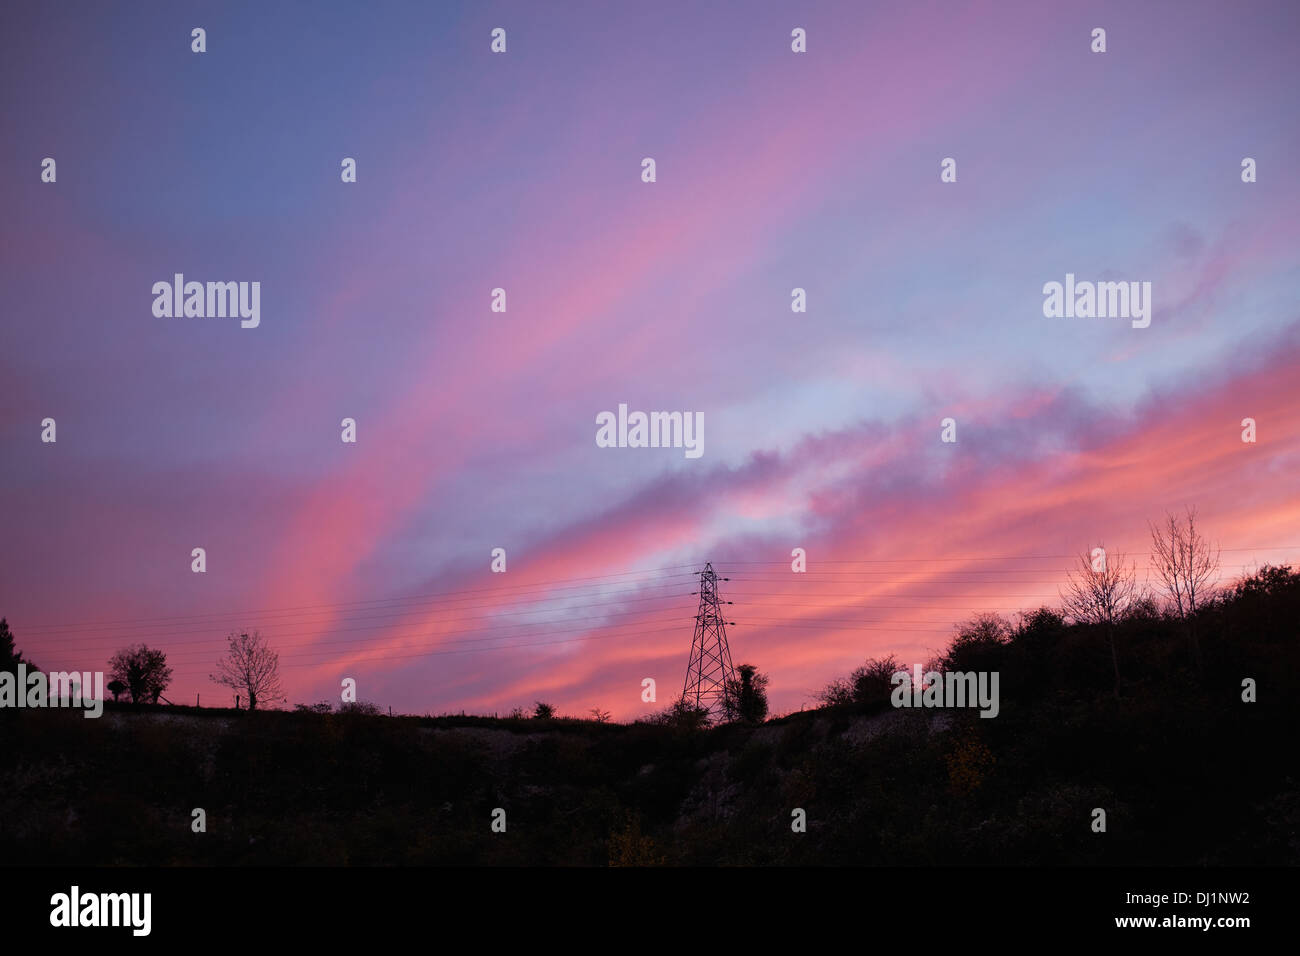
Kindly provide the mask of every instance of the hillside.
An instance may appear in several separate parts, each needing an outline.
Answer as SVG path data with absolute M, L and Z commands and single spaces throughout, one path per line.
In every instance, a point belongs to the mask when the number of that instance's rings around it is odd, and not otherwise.
M 1124 676 L 1121 697 L 1113 693 L 1107 644 L 1094 630 L 1029 615 L 1005 641 L 956 640 L 949 664 L 1001 672 L 999 717 L 981 720 L 974 711 L 895 710 L 880 699 L 797 713 L 756 726 L 732 725 L 692 732 L 666 724 L 605 724 L 588 721 L 230 711 L 109 705 L 98 721 L 59 710 L 0 712 L 0 859 L 7 863 L 179 864 L 1141 864 L 1300 864 L 1296 776 L 1298 578 L 1276 569 L 1240 586 L 1200 619 L 1206 669 L 1201 679 L 1189 667 L 1180 622 L 1146 612 L 1124 621 L 1117 640 Z M 1242 679 L 1258 682 L 1258 703 L 1242 702 Z M 191 810 L 206 810 L 207 833 L 191 832 Z M 1107 832 L 1092 832 L 1092 813 L 1099 806 L 1107 811 Z M 807 833 L 791 832 L 792 809 L 807 813 Z M 506 810 L 506 833 L 491 832 L 492 811 Z

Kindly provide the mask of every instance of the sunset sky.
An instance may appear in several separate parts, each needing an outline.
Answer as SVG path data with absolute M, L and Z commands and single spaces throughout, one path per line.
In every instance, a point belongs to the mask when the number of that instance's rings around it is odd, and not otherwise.
M 681 690 L 703 562 L 727 577 L 732 655 L 770 675 L 773 710 L 793 710 L 872 654 L 924 661 L 970 613 L 1053 603 L 1073 556 L 1098 544 L 1146 555 L 1146 520 L 1194 504 L 1230 579 L 1266 562 L 1300 561 L 1300 86 L 1295 65 L 1300 4 L 1281 3 L 565 3 L 380 3 L 327 12 L 318 5 L 4 5 L 0 25 L 14 52 L 0 63 L 0 279 L 0 606 L 23 653 L 45 669 L 103 670 L 114 649 L 140 640 L 168 651 L 175 703 L 227 704 L 233 695 L 208 680 L 231 629 L 259 629 L 279 651 L 289 703 L 338 700 L 341 679 L 355 677 L 360 697 L 404 713 L 501 712 L 542 699 L 575 716 L 600 705 L 622 721 L 663 707 Z M 1152 282 L 1153 320 L 1044 318 L 1042 286 L 1066 277 Z M 260 281 L 262 322 L 153 316 L 151 286 L 178 273 L 197 281 Z M 704 451 L 596 447 L 596 415 L 619 407 L 704 413 Z M 507 29 L 507 53 L 489 52 L 492 28 Z M 792 28 L 807 29 L 808 53 L 790 52 Z M 342 418 L 357 419 L 357 444 L 340 442 Z M 957 159 L 957 183 L 940 183 L 942 158 Z M 642 678 L 658 680 L 659 702 L 641 702 Z M 807 289 L 807 314 L 791 313 L 792 288 Z M 807 549 L 809 573 L 791 573 L 794 547 Z M 1090 52 L 1092 28 L 1107 29 L 1107 53 Z M 357 183 L 340 182 L 342 158 L 357 159 Z M 207 29 L 207 53 L 190 52 L 194 26 Z M 191 573 L 192 548 L 206 548 L 207 573 Z M 488 570 L 495 547 L 507 549 L 507 573 Z M 42 158 L 57 160 L 57 182 L 40 182 Z M 507 289 L 508 312 L 490 311 L 493 288 Z M 1258 182 L 1242 183 L 1242 158 L 1257 160 Z M 945 417 L 957 420 L 957 443 L 939 441 Z M 642 158 L 656 159 L 657 182 L 641 182 Z M 57 443 L 40 441 L 45 417 L 57 420 Z M 1257 442 L 1241 441 L 1245 417 L 1257 421 Z

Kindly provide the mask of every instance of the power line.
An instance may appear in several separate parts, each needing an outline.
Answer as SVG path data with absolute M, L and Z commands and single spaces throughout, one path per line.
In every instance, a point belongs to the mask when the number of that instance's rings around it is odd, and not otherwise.
M 630 608 L 625 605 L 666 601 L 685 582 L 673 580 L 689 574 L 676 569 L 694 565 L 679 565 L 656 569 L 492 587 L 439 592 L 429 594 L 313 605 L 249 612 L 223 612 L 72 625 L 33 625 L 39 631 L 32 635 L 44 642 L 88 640 L 91 644 L 51 646 L 42 649 L 59 654 L 97 649 L 122 637 L 104 634 L 56 633 L 57 629 L 101 630 L 119 626 L 162 627 L 218 625 L 225 619 L 251 614 L 288 616 L 283 620 L 254 622 L 289 628 L 323 624 L 386 621 L 390 623 L 344 627 L 328 626 L 325 630 L 279 634 L 285 637 L 322 637 L 342 633 L 379 630 L 373 642 L 399 645 L 394 650 L 421 647 L 413 653 L 385 653 L 371 642 L 348 639 L 277 645 L 282 648 L 307 648 L 300 654 L 284 655 L 284 667 L 325 667 L 336 661 L 348 665 L 486 651 L 523 649 L 658 634 L 677 630 L 676 626 L 631 631 L 627 628 L 678 620 L 671 617 L 645 617 L 685 609 L 688 605 L 662 607 Z M 728 572 L 736 581 L 802 583 L 808 581 L 804 574 L 837 576 L 824 582 L 852 584 L 858 578 L 865 591 L 831 592 L 807 588 L 797 591 L 735 591 L 736 595 L 771 597 L 847 597 L 857 601 L 828 604 L 815 603 L 740 601 L 742 606 L 766 610 L 778 607 L 813 607 L 855 611 L 854 604 L 864 604 L 863 610 L 947 610 L 933 605 L 877 604 L 876 598 L 892 596 L 879 593 L 918 587 L 943 587 L 946 582 L 926 577 L 911 581 L 897 579 L 901 569 L 824 571 L 773 574 L 757 568 L 761 565 L 786 566 L 781 562 L 734 562 L 757 570 Z M 889 631 L 899 634 L 950 633 L 961 621 L 953 620 L 942 629 L 917 626 L 944 623 L 936 620 L 910 619 L 894 621 L 886 618 L 746 617 L 744 624 L 758 630 L 780 628 L 805 629 L 850 628 L 867 631 Z M 1075 570 L 1046 568 L 1024 569 L 955 570 L 941 573 L 947 575 L 998 575 L 1002 577 L 947 582 L 958 586 L 987 585 L 996 588 L 1039 584 L 1060 586 L 1060 578 L 1037 581 L 1005 577 L 1009 575 Z M 940 600 L 994 597 L 988 593 L 944 591 L 931 595 L 916 593 L 893 594 L 892 598 L 929 598 Z M 495 622 L 447 634 L 399 634 L 400 629 L 451 626 Z M 167 642 L 184 645 L 197 654 L 206 654 L 205 645 L 225 643 L 224 636 Z M 543 641 L 518 640 L 565 632 L 577 622 L 582 630 L 601 633 Z M 545 620 L 501 623 L 499 617 L 520 615 L 543 616 Z M 927 563 L 932 559 L 882 559 L 878 562 L 827 562 L 823 563 Z M 607 614 L 571 615 L 569 611 L 601 607 L 611 608 Z M 1042 600 L 1045 595 L 1004 593 L 1003 597 Z M 333 654 L 323 649 L 346 644 L 352 651 Z M 477 609 L 484 613 L 442 618 L 443 612 L 473 612 Z M 205 672 L 181 669 L 176 676 L 193 678 Z M 430 615 L 438 616 L 432 623 L 402 619 Z M 1285 550 L 1280 548 L 1226 549 L 1222 551 Z M 933 561 L 1000 560 L 995 558 L 967 559 L 950 558 Z M 1258 567 L 1254 564 L 1225 564 L 1222 568 Z M 311 615 L 335 613 L 324 621 L 311 619 Z M 602 600 L 584 604 L 571 603 L 599 596 Z M 193 666 L 200 660 L 184 659 L 176 663 Z M 571 581 L 604 582 L 596 584 L 565 585 Z M 184 635 L 202 633 L 202 629 L 179 632 Z M 410 642 L 422 640 L 432 642 L 420 647 Z M 726 661 L 731 660 L 722 632 Z M 723 626 L 719 607 L 716 625 Z M 699 632 L 700 613 L 694 618 Z M 1070 555 L 1043 555 L 1043 559 Z M 709 564 L 705 570 L 718 577 Z M 648 580 L 627 580 L 637 575 Z M 1135 570 L 1152 570 L 1149 564 Z M 559 591 L 579 592 L 570 594 L 555 594 Z M 493 633 L 520 630 L 524 633 Z
M 475 638 L 454 638 L 442 640 L 443 635 L 411 635 L 401 640 L 407 642 L 429 640 L 428 644 L 403 644 L 401 650 L 412 646 L 434 648 L 441 648 L 449 644 L 470 644 L 472 649 L 494 650 L 530 645 L 513 643 L 491 644 L 498 641 L 512 642 L 521 637 L 546 636 L 572 632 L 567 628 L 557 630 L 541 631 L 525 635 L 500 635 Z M 688 615 L 625 622 L 621 625 L 590 629 L 604 632 L 610 636 L 624 636 L 628 633 L 625 628 L 650 624 L 667 623 L 672 620 L 682 624 L 690 620 Z M 314 656 L 314 648 L 351 643 L 352 642 L 323 642 L 316 644 L 276 645 L 277 654 L 280 647 L 305 647 L 313 649 L 296 654 L 280 655 L 281 660 L 301 660 L 309 656 Z M 378 652 L 377 648 L 353 644 L 353 648 L 360 653 Z M 194 658 L 179 659 L 180 664 L 192 664 L 197 662 Z M 332 658 L 328 655 L 318 663 L 326 663 Z M 342 656 L 347 656 L 347 652 L 342 652 Z
M 216 616 L 223 617 L 345 607 L 366 604 L 414 600 L 426 598 L 435 599 L 454 594 L 487 593 L 499 594 L 521 590 L 551 592 L 557 590 L 588 589 L 600 585 L 584 585 L 569 587 L 558 586 L 567 581 L 602 580 L 615 576 L 650 574 L 673 569 L 671 567 L 641 571 L 613 572 L 609 575 L 563 579 L 489 588 L 467 589 L 390 598 L 363 600 L 330 604 L 303 605 L 295 607 L 254 610 L 240 610 L 207 614 L 141 618 L 112 621 L 96 621 L 56 624 L 52 623 L 23 625 L 25 629 L 53 628 L 73 628 L 109 624 L 127 625 L 145 621 L 162 621 L 195 617 Z M 693 572 L 677 572 L 662 577 L 693 577 Z M 681 565 L 673 567 L 691 567 L 694 565 Z M 614 584 L 633 582 L 610 582 Z
M 394 597 L 288 607 L 78 622 L 20 624 L 23 634 L 56 637 L 59 630 L 102 629 L 123 626 L 160 628 L 179 625 L 212 623 L 254 615 L 298 615 L 294 612 L 324 613 L 349 608 L 361 611 L 430 607 L 449 602 L 455 610 L 497 606 L 492 602 L 474 604 L 475 598 L 459 598 L 455 595 L 495 595 L 525 601 L 523 594 L 597 590 L 617 585 L 632 585 L 622 593 L 639 593 L 649 589 L 677 586 L 666 578 L 694 577 L 693 573 L 677 570 L 695 565 L 676 565 L 659 568 L 618 572 L 592 576 Z M 996 557 L 864 559 L 860 561 L 819 561 L 826 564 L 905 563 L 924 564 L 940 561 L 1014 560 L 1067 558 L 1073 555 L 1025 555 Z M 1033 579 L 1021 577 L 992 580 L 977 578 L 946 581 L 929 578 L 916 582 L 898 581 L 899 586 L 914 584 L 1059 584 L 1057 578 Z M 1068 573 L 1076 568 L 970 569 L 942 572 L 947 575 L 1022 574 Z M 846 577 L 894 575 L 896 570 L 820 570 L 814 567 L 800 576 L 836 575 Z M 765 573 L 758 567 L 758 575 L 747 571 L 727 572 L 733 580 L 756 582 L 790 580 L 789 575 Z M 1259 548 L 1219 549 L 1234 552 L 1253 552 L 1273 550 L 1300 550 L 1300 545 Z M 729 564 L 757 566 L 787 566 L 788 562 L 736 561 Z M 610 579 L 633 575 L 660 575 L 647 581 L 615 581 Z M 604 581 L 608 584 L 567 585 L 571 581 Z M 1250 568 L 1258 563 L 1220 565 L 1224 568 Z M 564 596 L 540 599 L 538 603 L 566 600 Z M 1150 572 L 1154 565 L 1138 565 L 1134 570 Z M 526 610 L 498 613 L 530 613 Z
M 393 655 L 382 655 L 350 661 L 348 663 L 362 663 L 366 662 L 441 656 L 448 654 L 465 653 L 478 653 L 482 650 L 510 649 L 557 645 L 603 639 L 600 635 L 587 637 L 571 638 L 558 641 L 549 641 L 495 648 L 471 648 L 441 651 L 428 651 L 411 654 Z M 616 635 L 620 637 L 643 636 L 647 634 L 677 631 L 677 626 Z M 284 667 L 317 667 L 329 664 L 329 660 L 299 664 L 285 664 Z M 201 670 L 197 671 L 182 672 L 175 676 L 196 677 L 206 672 Z
M 533 628 L 550 625 L 566 625 L 578 621 L 602 621 L 619 614 L 652 613 L 660 609 L 650 608 L 625 611 L 611 611 L 609 615 L 587 615 L 535 622 L 524 622 L 509 624 L 501 624 L 469 629 L 468 633 L 520 628 Z M 130 640 L 132 635 L 122 635 L 116 638 L 96 638 L 99 643 L 87 645 L 60 645 L 50 650 L 81 650 L 85 651 L 100 650 L 114 645 L 123 640 Z M 308 637 L 362 631 L 376 631 L 372 625 L 352 628 L 331 628 L 321 631 L 292 633 L 278 632 L 276 637 Z M 227 640 L 225 636 L 185 641 L 170 641 L 167 643 L 198 648 L 205 645 L 224 645 Z M 428 626 L 421 622 L 388 624 L 377 630 L 386 631 L 397 629 L 417 627 L 424 628 Z M 686 609 L 690 606 L 682 604 L 666 608 L 667 610 Z
M 530 615 L 554 613 L 560 609 L 545 606 L 592 596 L 585 594 L 526 599 L 527 607 L 502 606 L 494 602 L 440 604 L 437 600 L 416 601 L 405 599 L 406 604 L 358 609 L 386 612 L 372 615 L 352 614 L 331 618 L 326 611 L 310 612 L 314 617 L 284 612 L 284 619 L 247 621 L 235 612 L 213 615 L 214 620 L 180 619 L 179 626 L 196 625 L 189 630 L 168 630 L 169 636 L 208 633 L 207 624 L 238 627 L 248 629 L 259 626 L 294 627 L 325 623 L 347 624 L 362 621 L 398 620 L 407 616 L 437 613 L 443 610 L 462 611 L 490 609 L 485 615 L 447 618 L 442 620 L 453 623 L 506 615 Z M 645 593 L 677 590 L 680 584 L 659 584 L 647 582 L 631 588 L 605 593 L 602 597 L 618 599 L 585 604 L 565 604 L 562 610 L 661 600 L 668 595 Z M 50 630 L 33 632 L 33 626 L 22 626 L 22 633 L 48 641 L 74 640 L 82 637 L 99 638 L 112 642 L 130 635 L 87 633 L 115 629 L 127 625 L 97 624 L 65 629 L 66 634 Z M 919 581 L 868 582 L 872 587 L 883 588 L 979 584 L 1004 585 L 1039 584 L 1059 586 L 1062 582 L 1055 578 L 1041 581 L 1017 580 L 966 580 L 947 582 L 927 578 Z M 142 619 L 130 625 L 136 629 L 178 627 L 168 618 Z M 913 597 L 932 597 L 937 599 L 983 597 L 981 592 L 946 592 L 931 595 L 909 594 Z M 737 595 L 792 596 L 808 596 L 808 591 L 765 591 L 735 591 Z M 829 592 L 818 590 L 815 596 L 871 598 L 876 595 L 863 592 Z M 795 581 L 785 575 L 763 578 L 738 576 L 732 580 L 757 582 L 785 580 L 791 584 Z M 1037 594 L 1009 594 L 1005 597 L 1042 598 Z M 194 642 L 226 640 L 223 635 Z M 638 597 L 622 597 L 630 594 L 642 595 Z M 345 631 L 358 629 L 330 628 Z M 459 603 L 468 599 L 454 599 Z
M 496 605 L 484 604 L 476 607 L 493 610 L 481 615 L 441 619 L 448 621 L 471 621 L 479 619 L 490 619 L 499 615 L 517 615 L 552 614 L 573 609 L 621 605 L 626 603 L 667 600 L 672 594 L 661 594 L 635 598 L 620 598 L 616 601 L 604 601 L 595 603 L 549 608 L 543 606 L 548 601 L 540 601 L 525 609 L 513 610 L 499 610 Z M 249 621 L 238 619 L 241 626 L 262 624 L 267 626 L 290 627 L 328 623 L 333 620 L 343 624 L 361 621 L 376 621 L 413 615 L 421 616 L 440 612 L 438 607 L 418 607 L 386 614 L 319 619 L 315 620 L 309 618 L 274 621 L 259 620 Z M 75 639 L 83 635 L 85 631 L 73 631 L 65 634 L 46 632 L 34 636 L 56 640 Z M 210 626 L 191 630 L 168 631 L 171 634 L 185 635 L 211 632 Z M 103 637 L 109 640 L 119 639 L 113 636 L 90 634 L 90 638 L 97 639 Z M 453 611 L 474 610 L 475 607 L 455 607 Z M 200 643 L 204 640 L 226 640 L 222 637 L 201 639 Z M 137 627 L 160 627 L 166 625 L 137 625 Z M 679 585 L 671 585 L 672 590 L 677 590 Z M 627 593 L 643 593 L 641 590 Z M 222 622 L 211 622 L 215 626 Z

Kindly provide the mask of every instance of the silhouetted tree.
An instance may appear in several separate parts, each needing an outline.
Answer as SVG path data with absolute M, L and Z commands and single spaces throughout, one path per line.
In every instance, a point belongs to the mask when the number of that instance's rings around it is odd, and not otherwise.
M 166 652 L 150 648 L 142 643 L 119 650 L 108 662 L 110 678 L 123 684 L 133 703 L 147 702 L 156 704 L 158 699 L 171 681 L 173 671 L 166 665 Z
M 555 710 L 553 706 L 539 700 L 535 702 L 535 706 L 533 716 L 534 719 L 552 719 L 555 714 Z
M 892 687 L 892 676 L 898 671 L 904 669 L 893 653 L 881 658 L 870 658 L 861 666 L 857 668 L 846 678 L 836 678 L 816 697 L 826 706 L 869 703 L 888 700 Z
M 889 698 L 893 685 L 893 675 L 904 668 L 892 653 L 884 657 L 869 659 L 865 664 L 854 671 L 852 677 L 853 696 L 856 703 L 868 703 Z
M 219 662 L 217 673 L 210 676 L 211 681 L 248 694 L 248 710 L 255 710 L 259 702 L 267 704 L 286 699 L 280 681 L 278 670 L 278 654 L 272 651 L 260 632 L 255 632 L 251 635 L 246 632 L 229 634 L 229 649 L 226 657 Z
M 1264 598 L 1280 595 L 1300 585 L 1300 574 L 1288 566 L 1274 566 L 1266 564 L 1257 571 L 1239 580 L 1231 592 L 1236 600 Z
M 1043 606 L 1031 611 L 1019 613 L 1019 621 L 1013 632 L 1013 639 L 1019 643 L 1037 646 L 1042 645 L 1045 641 L 1059 637 L 1066 625 L 1063 615 L 1050 607 Z
M 1182 622 L 1198 675 L 1204 674 L 1196 620 L 1197 609 L 1206 602 L 1218 580 L 1220 553 L 1196 530 L 1196 509 L 1189 507 L 1182 518 L 1168 512 L 1163 525 L 1149 524 L 1152 540 L 1151 561 L 1169 599 L 1171 608 Z
M 1228 600 L 1232 606 L 1231 624 L 1219 630 L 1225 640 L 1237 644 L 1274 640 L 1280 635 L 1286 635 L 1286 642 L 1294 643 L 1295 622 L 1300 619 L 1300 573 L 1288 566 L 1266 565 L 1237 581 L 1228 594 Z
M 25 663 L 29 671 L 37 670 L 36 666 L 29 660 L 23 658 L 22 654 L 15 647 L 15 640 L 6 619 L 0 618 L 0 670 L 16 674 L 18 663 Z
M 834 679 L 821 691 L 816 694 L 816 699 L 825 706 L 834 706 L 845 705 L 853 703 L 853 686 L 851 678 L 838 677 Z
M 977 613 L 957 628 L 957 633 L 942 658 L 938 670 L 949 671 L 975 671 L 996 669 L 1002 647 L 1010 641 L 1013 631 L 1009 622 L 998 613 Z
M 737 677 L 728 682 L 728 689 L 724 703 L 724 715 L 727 720 L 737 720 L 753 723 L 760 723 L 766 718 L 768 711 L 768 703 L 766 690 L 769 680 L 768 676 L 759 673 L 754 665 L 742 664 L 736 668 Z
M 1080 554 L 1077 570 L 1068 574 L 1066 590 L 1061 593 L 1065 612 L 1077 622 L 1103 627 L 1109 642 L 1114 673 L 1114 691 L 1116 698 L 1120 696 L 1120 672 L 1115 637 L 1116 625 L 1141 596 L 1138 591 L 1134 565 L 1122 554 L 1106 555 L 1103 550 L 1097 568 L 1087 553 Z
M 1052 677 L 1054 667 L 1061 661 L 1061 645 L 1068 628 L 1063 616 L 1058 610 L 1043 605 L 1031 611 L 1018 612 L 1018 620 L 1011 635 L 1011 645 L 1024 667 L 1023 675 L 1027 685 L 1021 688 L 1021 694 L 1030 697 L 1045 692 Z
M 116 679 L 111 681 L 106 685 L 109 692 L 113 694 L 114 701 L 117 702 L 120 698 L 121 694 L 127 691 L 127 685 L 121 681 Z

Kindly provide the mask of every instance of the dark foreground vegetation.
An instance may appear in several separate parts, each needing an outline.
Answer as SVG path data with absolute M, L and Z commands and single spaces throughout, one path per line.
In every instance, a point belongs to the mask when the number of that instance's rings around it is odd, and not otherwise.
M 672 719 L 627 725 L 556 718 L 392 717 L 356 712 L 227 711 L 109 704 L 102 719 L 86 720 L 77 711 L 0 711 L 0 862 L 123 864 L 1085 864 L 1300 864 L 1297 743 L 1300 678 L 1300 574 L 1268 567 L 1198 609 L 1193 621 L 1139 602 L 1109 626 L 1069 624 L 1046 608 L 1012 623 L 981 616 L 958 635 L 941 664 L 948 669 L 1000 672 L 1000 714 L 983 720 L 976 711 L 895 710 L 872 665 L 827 689 L 828 706 L 768 721 L 698 730 Z M 192 832 L 193 809 L 206 811 L 206 833 Z M 506 810 L 506 832 L 491 830 L 494 808 Z M 807 831 L 792 832 L 794 809 L 806 811 Z M 1243 702 L 1243 680 L 1256 682 L 1257 703 Z M 1094 809 L 1106 810 L 1106 831 L 1093 832 Z

